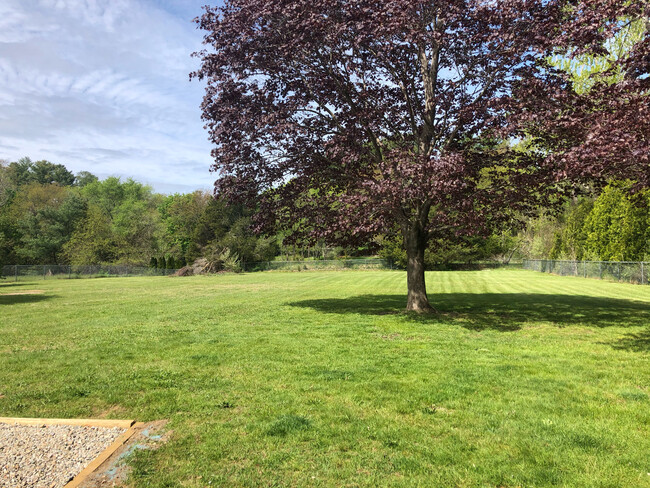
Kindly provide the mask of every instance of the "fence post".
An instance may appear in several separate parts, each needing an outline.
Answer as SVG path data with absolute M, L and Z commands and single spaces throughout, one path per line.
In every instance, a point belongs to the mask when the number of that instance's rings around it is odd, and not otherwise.
M 14 268 L 15 268 L 14 270 L 15 278 L 15 282 L 17 282 L 18 275 L 17 270 L 18 272 L 18 265 L 15 265 Z
M 642 285 L 645 284 L 644 281 L 644 263 L 642 260 L 641 265 L 641 283 Z
M 599 279 L 603 280 L 602 279 L 602 274 L 603 276 L 602 267 L 602 261 L 599 261 Z
M 43 277 L 44 281 L 46 277 L 46 267 L 47 266 L 43 265 Z
M 622 280 L 621 279 L 621 263 L 619 262 L 617 263 L 618 277 L 618 281 Z

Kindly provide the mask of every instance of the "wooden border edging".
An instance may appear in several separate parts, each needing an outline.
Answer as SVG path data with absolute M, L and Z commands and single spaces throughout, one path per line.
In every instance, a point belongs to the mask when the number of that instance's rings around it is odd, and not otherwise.
M 79 486 L 103 464 L 138 431 L 143 427 L 144 423 L 137 423 L 133 420 L 88 419 L 56 419 L 34 418 L 12 418 L 0 417 L 0 423 L 31 426 L 49 426 L 62 425 L 105 428 L 122 428 L 127 430 L 123 433 L 94 459 L 79 473 L 66 484 L 62 488 L 76 488 Z
M 35 418 L 12 418 L 0 417 L 0 423 L 34 426 L 49 425 L 65 425 L 90 427 L 113 428 L 121 428 L 128 429 L 136 422 L 133 420 L 122 420 L 100 419 L 57 419 Z
M 143 424 L 131 421 L 132 425 L 128 430 L 121 435 L 83 470 L 64 486 L 64 488 L 77 488 L 82 483 L 91 475 L 121 447 L 141 428 Z

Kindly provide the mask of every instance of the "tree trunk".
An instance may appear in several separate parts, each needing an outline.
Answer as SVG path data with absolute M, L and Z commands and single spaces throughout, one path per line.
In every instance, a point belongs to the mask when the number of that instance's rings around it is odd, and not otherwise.
M 426 292 L 424 255 L 427 243 L 426 236 L 423 230 L 416 224 L 405 233 L 404 240 L 407 253 L 407 280 L 408 294 L 406 310 L 418 313 L 429 313 L 435 311 L 429 303 Z

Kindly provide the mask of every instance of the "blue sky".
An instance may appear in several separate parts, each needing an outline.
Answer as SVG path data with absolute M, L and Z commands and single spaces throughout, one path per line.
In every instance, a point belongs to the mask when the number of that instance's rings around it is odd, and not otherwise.
M 188 82 L 188 73 L 198 66 L 198 61 L 190 57 L 191 52 L 201 49 L 202 35 L 191 21 L 202 12 L 202 5 L 218 3 L 212 0 L 0 0 L 0 159 L 14 161 L 24 156 L 64 164 L 74 172 L 87 170 L 103 178 L 110 175 L 133 178 L 151 185 L 158 191 L 169 193 L 211 188 L 214 177 L 210 172 L 210 145 L 200 117 L 200 105 L 204 87 L 197 81 Z

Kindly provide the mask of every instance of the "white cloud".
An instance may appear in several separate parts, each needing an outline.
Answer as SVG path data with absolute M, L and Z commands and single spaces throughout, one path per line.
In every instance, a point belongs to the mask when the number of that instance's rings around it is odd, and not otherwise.
M 209 188 L 214 178 L 209 173 L 210 151 L 199 110 L 203 87 L 197 82 L 188 83 L 188 73 L 195 69 L 197 61 L 189 56 L 201 47 L 201 34 L 189 20 L 200 13 L 204 1 L 154 0 L 3 0 L 0 4 L 0 157 L 13 160 L 26 156 L 64 164 L 74 171 L 86 170 L 102 175 L 115 174 L 153 183 L 159 190 Z

